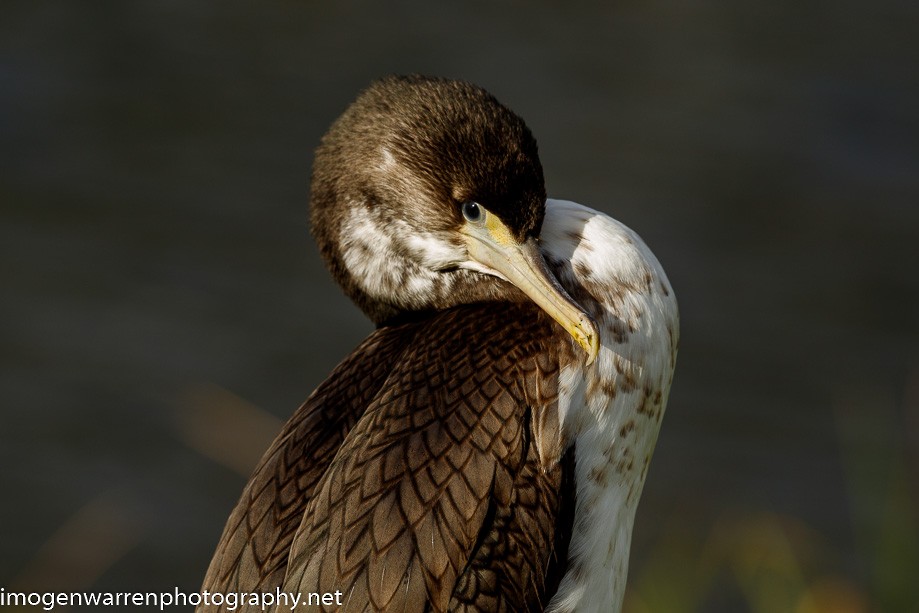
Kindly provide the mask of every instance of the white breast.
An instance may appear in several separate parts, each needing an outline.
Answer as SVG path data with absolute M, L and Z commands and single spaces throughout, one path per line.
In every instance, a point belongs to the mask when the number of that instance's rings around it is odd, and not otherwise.
M 663 416 L 674 369 L 679 333 L 678 313 L 675 295 L 657 259 L 634 232 L 606 215 L 572 202 L 549 199 L 540 240 L 545 257 L 567 292 L 593 316 L 601 333 L 601 350 L 592 366 L 584 367 L 583 351 L 563 352 L 558 405 L 567 445 L 575 444 L 577 501 L 568 570 L 547 609 L 548 613 L 619 611 L 624 593 L 634 516 Z

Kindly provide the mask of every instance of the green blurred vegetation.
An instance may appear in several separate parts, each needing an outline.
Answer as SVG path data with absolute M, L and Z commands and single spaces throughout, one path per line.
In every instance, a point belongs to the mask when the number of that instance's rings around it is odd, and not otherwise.
M 842 568 L 844 554 L 832 546 L 833 539 L 796 517 L 753 508 L 727 510 L 708 528 L 688 523 L 684 516 L 672 517 L 646 558 L 646 562 L 632 569 L 624 613 L 693 613 L 708 610 L 711 598 L 732 594 L 752 613 L 824 613 L 919 612 L 919 504 L 916 458 L 910 457 L 905 439 L 914 431 L 917 413 L 914 393 L 899 401 L 876 389 L 869 393 L 852 393 L 836 403 L 839 447 L 849 492 L 849 510 L 858 559 L 850 568 Z M 896 410 L 900 402 L 905 410 Z

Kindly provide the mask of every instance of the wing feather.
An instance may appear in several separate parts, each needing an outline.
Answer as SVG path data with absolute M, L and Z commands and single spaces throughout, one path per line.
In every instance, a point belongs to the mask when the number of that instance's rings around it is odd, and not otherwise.
M 392 363 L 411 340 L 417 325 L 404 325 L 376 330 L 337 367 L 290 419 L 260 462 L 229 518 L 207 573 L 202 589 L 214 592 L 269 591 L 281 585 L 285 576 L 290 546 L 315 487 L 350 430 L 358 420 L 369 403 L 383 385 Z
M 531 305 L 501 305 L 505 316 L 495 317 L 495 306 L 477 305 L 439 313 L 421 327 L 394 367 L 386 384 L 354 427 L 311 498 L 291 549 L 285 591 L 316 592 L 343 591 L 347 611 L 419 611 L 473 610 L 487 591 L 495 610 L 536 610 L 545 601 L 546 573 L 555 548 L 563 470 L 558 453 L 546 463 L 529 443 L 547 427 L 534 424 L 534 413 L 542 425 L 552 420 L 542 415 L 556 410 L 558 360 L 546 359 L 550 343 L 558 344 L 556 327 Z M 545 446 L 559 451 L 561 444 Z
M 379 329 L 340 365 L 291 419 L 262 460 L 230 518 L 203 587 L 212 591 L 240 591 L 343 592 L 344 611 L 540 611 L 557 587 L 571 526 L 573 498 L 565 497 L 573 454 L 560 457 L 564 446 L 557 416 L 558 352 L 564 333 L 533 304 L 469 305 L 436 314 L 423 322 Z

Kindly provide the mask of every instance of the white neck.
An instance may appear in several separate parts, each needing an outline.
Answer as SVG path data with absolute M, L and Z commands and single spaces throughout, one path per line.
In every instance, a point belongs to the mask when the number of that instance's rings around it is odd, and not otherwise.
M 619 611 L 625 591 L 634 516 L 659 431 L 673 373 L 678 337 L 678 313 L 673 291 L 658 261 L 634 232 L 609 217 L 572 202 L 549 200 L 541 237 L 543 252 L 564 288 L 596 319 L 601 335 L 601 350 L 594 364 L 585 368 L 580 352 L 561 353 L 577 357 L 562 364 L 559 387 L 559 409 L 567 443 L 576 445 L 576 506 L 568 569 L 557 593 L 546 610 L 551 613 L 568 612 Z

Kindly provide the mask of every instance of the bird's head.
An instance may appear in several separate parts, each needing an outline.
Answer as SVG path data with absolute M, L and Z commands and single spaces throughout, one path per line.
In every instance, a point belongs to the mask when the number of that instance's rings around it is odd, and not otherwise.
M 599 336 L 591 318 L 565 292 L 546 265 L 537 243 L 545 211 L 545 187 L 536 142 L 525 123 L 486 91 L 464 82 L 414 76 L 385 78 L 371 85 L 335 122 L 316 151 L 311 188 L 311 217 L 313 233 L 332 273 L 354 302 L 378 324 L 403 316 L 484 300 L 532 300 L 565 328 L 588 353 L 589 363 L 597 355 Z

